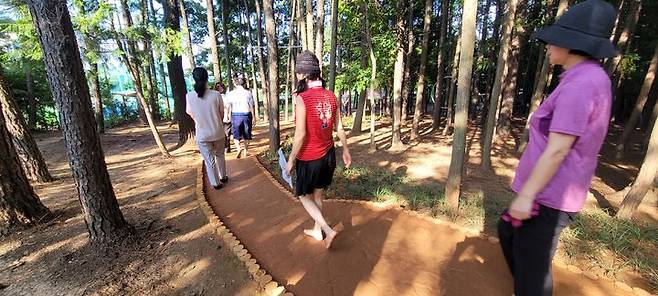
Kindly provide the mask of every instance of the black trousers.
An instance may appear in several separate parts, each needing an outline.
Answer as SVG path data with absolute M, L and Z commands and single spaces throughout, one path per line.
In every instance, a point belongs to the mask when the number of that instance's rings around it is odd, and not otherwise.
M 498 225 L 498 233 L 501 247 L 510 270 L 514 279 L 514 290 L 515 296 L 552 296 L 552 262 L 562 230 L 574 220 L 576 213 L 570 213 L 546 207 L 542 205 L 539 211 L 539 215 L 524 221 L 520 227 L 514 228 L 510 223 L 500 219 Z
M 225 147 L 226 153 L 230 153 L 231 152 L 232 126 L 232 122 L 224 122 L 223 125 L 224 125 L 225 135 Z

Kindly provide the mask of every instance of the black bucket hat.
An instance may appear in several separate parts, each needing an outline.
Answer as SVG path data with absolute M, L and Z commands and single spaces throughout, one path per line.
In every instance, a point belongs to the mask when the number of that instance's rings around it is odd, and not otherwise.
M 317 74 L 321 73 L 320 67 L 319 65 L 319 61 L 315 54 L 308 50 L 304 50 L 297 55 L 296 59 L 295 72 L 301 74 Z
M 617 12 L 612 5 L 601 0 L 587 0 L 572 7 L 559 18 L 555 23 L 535 32 L 534 37 L 546 43 L 557 46 L 573 50 L 578 50 L 587 53 L 592 57 L 598 59 L 613 57 L 617 55 L 617 51 L 610 40 L 610 36 L 612 32 Z

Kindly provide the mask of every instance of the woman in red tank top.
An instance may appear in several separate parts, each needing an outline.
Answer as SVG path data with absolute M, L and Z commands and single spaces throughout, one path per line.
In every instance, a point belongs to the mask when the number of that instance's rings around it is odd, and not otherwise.
M 334 171 L 336 167 L 336 159 L 333 136 L 335 130 L 342 144 L 342 157 L 346 167 L 350 166 L 351 160 L 340 112 L 337 112 L 337 103 L 335 95 L 330 91 L 325 89 L 317 57 L 311 52 L 307 50 L 298 54 L 295 69 L 299 82 L 296 94 L 296 125 L 293 148 L 286 168 L 289 174 L 296 165 L 296 175 L 295 194 L 300 200 L 303 206 L 309 215 L 314 221 L 313 229 L 304 230 L 304 234 L 324 243 L 326 249 L 330 247 L 339 230 L 329 227 L 322 213 L 323 190 L 331 185 Z

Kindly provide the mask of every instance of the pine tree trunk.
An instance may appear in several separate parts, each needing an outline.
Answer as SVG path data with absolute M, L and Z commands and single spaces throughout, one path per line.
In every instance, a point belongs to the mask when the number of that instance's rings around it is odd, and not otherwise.
M 146 113 L 144 111 L 142 104 L 141 105 L 138 98 L 137 100 L 137 105 L 138 117 L 141 124 L 148 125 L 148 121 L 146 117 Z M 118 31 L 114 27 L 114 17 L 110 18 L 111 30 L 112 32 L 124 32 L 123 26 L 121 22 L 122 20 L 121 16 L 117 16 L 118 26 Z M 117 39 L 117 44 L 119 48 L 124 48 L 124 51 L 128 46 L 128 44 L 124 44 L 122 40 Z M 130 119 L 126 116 L 130 114 L 128 114 L 128 109 L 124 108 L 124 112 L 123 113 L 124 117 L 124 121 L 128 121 Z M 121 96 L 124 101 L 124 106 L 127 104 L 125 104 L 126 96 Z M 131 27 L 127 24 L 126 25 L 127 27 Z M 125 23 L 126 21 L 124 18 L 123 20 Z M 121 11 L 118 12 L 121 13 Z M 134 85 L 137 86 L 137 84 Z
M 619 139 L 615 148 L 616 150 L 616 158 L 622 158 L 625 147 L 631 134 L 635 129 L 646 103 L 656 75 L 658 71 L 658 44 L 656 44 L 656 48 L 648 69 L 634 108 L 630 117 L 624 127 L 622 134 Z
M 287 57 L 285 74 L 286 72 L 286 82 L 284 92 L 285 99 L 284 104 L 284 122 L 289 122 L 289 112 L 290 102 L 292 95 L 292 89 L 290 83 L 291 80 L 290 69 L 292 62 L 292 54 L 289 46 L 289 53 Z
M 38 197 L 34 192 L 20 166 L 18 156 L 15 152 L 11 137 L 8 132 L 5 123 L 3 114 L 4 105 L 0 107 L 0 234 L 4 234 L 14 228 L 30 225 L 36 223 L 49 213 L 48 209 L 42 204 Z M 5 92 L 6 82 L 2 73 L 0 71 L 0 97 L 7 97 L 9 94 Z
M 499 51 L 501 45 L 499 41 L 501 38 L 500 33 L 503 16 L 503 12 L 505 8 L 505 2 L 501 1 L 496 1 L 496 15 L 493 26 L 493 33 L 491 39 L 492 44 L 488 50 L 487 60 L 493 61 Z M 486 93 L 487 97 L 483 112 L 480 125 L 482 130 L 484 131 L 486 127 L 487 118 L 490 112 L 489 107 L 491 103 L 491 96 L 496 71 L 496 67 L 489 67 L 487 73 L 485 94 Z M 482 146 L 484 141 L 484 137 L 479 138 Z
M 538 44 L 530 38 L 535 29 L 542 20 L 542 15 L 543 5 L 542 1 L 535 1 L 532 5 L 528 4 L 528 14 L 523 19 L 521 23 L 524 32 L 521 36 L 521 42 L 518 61 L 519 65 L 517 73 L 517 89 L 521 90 L 514 102 L 513 115 L 527 114 L 528 110 L 527 104 L 532 100 L 532 96 L 535 85 L 534 79 L 527 79 L 531 77 L 536 77 L 537 71 L 537 56 L 540 52 L 537 48 L 545 47 L 545 44 Z
M 618 41 L 621 36 L 621 32 L 619 29 L 620 21 L 622 14 L 623 9 L 625 5 L 626 4 L 627 4 L 626 0 L 619 0 L 615 22 L 612 33 L 611 32 L 612 40 L 613 44 L 617 44 Z
M 122 115 L 124 118 L 124 122 L 127 122 L 128 120 L 127 116 L 128 112 L 127 102 L 126 97 L 125 95 L 120 95 L 121 97 L 121 107 Z
M 317 0 L 318 22 L 317 20 L 315 53 L 320 62 L 321 68 L 322 68 L 323 55 L 324 43 L 324 32 L 325 10 L 325 0 Z
M 445 70 L 444 60 L 445 50 L 445 43 L 447 34 L 448 18 L 449 10 L 450 6 L 448 1 L 441 1 L 441 24 L 439 41 L 438 45 L 437 72 L 435 91 L 435 98 L 433 110 L 433 120 L 432 129 L 436 131 L 440 126 L 441 110 L 443 94 Z
M 289 38 L 288 47 L 288 54 L 286 66 L 286 79 L 285 100 L 284 113 L 285 121 L 288 122 L 290 121 L 289 114 L 290 114 L 289 109 L 290 101 L 293 100 L 292 93 L 295 89 L 292 83 L 295 74 L 293 64 L 295 59 L 293 47 L 295 43 L 294 32 L 294 20 L 296 16 L 296 10 L 297 0 L 291 0 L 290 7 L 291 15 L 288 26 L 288 34 Z
M 658 171 L 658 125 L 654 122 L 650 138 L 650 143 L 642 165 L 637 177 L 632 186 L 630 191 L 627 193 L 622 202 L 617 217 L 621 219 L 630 219 L 638 209 L 644 197 L 652 185 Z
M 103 150 L 94 120 L 89 91 L 73 28 L 65 1 L 61 0 L 45 1 L 31 0 L 27 2 L 30 8 L 39 40 L 44 53 L 44 58 L 48 80 L 53 96 L 57 106 L 70 166 L 72 170 L 85 221 L 92 241 L 102 243 L 113 242 L 129 234 L 130 227 L 124 219 L 114 194 L 104 158 Z
M 185 52 L 189 61 L 191 69 L 194 69 L 196 66 L 193 49 L 191 35 L 189 28 L 189 23 L 185 6 L 185 0 L 179 0 L 179 4 L 180 14 L 182 18 L 182 23 L 181 21 L 183 37 L 185 38 Z
M 511 135 L 513 112 L 514 103 L 516 96 L 518 78 L 519 60 L 521 52 L 521 45 L 523 36 L 525 32 L 523 25 L 516 25 L 513 31 L 508 59 L 508 70 L 507 75 L 504 80 L 504 85 L 502 93 L 502 102 L 496 129 L 498 137 L 505 138 Z M 520 24 L 521 20 L 526 18 L 527 6 L 527 2 L 522 1 L 519 6 L 517 12 L 516 22 Z
M 624 102 L 623 97 L 618 95 L 624 77 L 623 73 L 618 69 L 622 58 L 630 53 L 631 49 L 632 38 L 641 12 L 642 4 L 640 0 L 628 0 L 631 1 L 629 11 L 624 26 L 624 28 L 619 34 L 618 42 L 616 44 L 619 54 L 612 58 L 607 59 L 604 65 L 608 74 L 612 78 L 613 96 L 612 119 L 616 121 L 622 121 L 617 116 L 620 112 L 620 107 L 623 111 Z
M 314 51 L 315 45 L 314 15 L 313 12 L 313 0 L 306 0 L 305 3 L 306 14 L 307 46 L 308 50 L 313 51 Z
M 520 152 L 524 151 L 529 139 L 529 131 L 530 121 L 534 113 L 538 108 L 543 100 L 544 94 L 547 84 L 547 79 L 549 72 L 552 68 L 549 62 L 549 58 L 545 51 L 540 48 L 540 53 L 539 55 L 541 67 L 539 72 L 535 80 L 536 82 L 531 101 L 530 106 L 529 114 L 528 114 L 523 134 L 520 140 L 518 151 Z M 566 9 L 568 4 L 568 0 L 560 0 L 556 17 L 556 19 L 559 18 Z M 552 2 L 548 2 L 548 7 L 550 10 Z
M 157 120 L 157 116 L 158 112 L 157 107 L 157 98 L 155 97 L 155 93 L 152 78 L 150 75 L 150 65 L 146 64 L 141 70 L 142 75 L 142 79 L 146 82 L 146 91 L 142 90 L 144 99 L 148 99 L 144 102 L 146 103 L 145 108 L 148 109 L 154 122 Z
M 141 72 L 142 68 L 139 59 L 136 58 L 137 48 L 135 42 L 129 39 L 127 41 L 127 48 L 124 48 L 122 43 L 118 34 L 115 36 L 118 47 L 125 64 L 132 76 L 138 102 L 144 112 L 150 129 L 162 155 L 167 158 L 171 157 L 163 142 L 145 98 L 142 86 L 142 81 Z M 120 0 L 124 21 L 128 30 L 132 28 L 133 24 L 128 5 L 127 0 Z M 113 25 L 111 29 L 114 30 Z
M 349 99 L 347 111 L 347 114 L 350 115 L 352 114 L 353 98 L 352 94 L 352 90 L 348 90 Z
M 137 97 L 137 101 L 138 115 L 140 123 L 144 125 L 148 125 L 148 122 L 145 111 L 143 106 L 140 102 L 138 98 Z
M 463 9 L 461 37 L 460 37 L 462 49 L 460 53 L 458 87 L 455 122 L 455 129 L 453 139 L 453 146 L 450 166 L 446 189 L 446 204 L 448 208 L 456 212 L 458 210 L 461 182 L 463 172 L 465 153 L 466 135 L 468 123 L 468 107 L 470 99 L 470 92 L 475 38 L 477 2 L 476 0 L 464 0 L 464 5 Z
M 493 0 L 487 0 L 482 8 L 482 25 L 480 33 L 481 37 L 479 43 L 476 44 L 475 64 L 479 64 L 484 58 L 486 43 L 488 38 L 489 24 L 488 26 L 491 5 Z M 486 103 L 486 98 L 480 96 L 482 83 L 480 81 L 483 75 L 485 75 L 488 71 L 488 67 L 483 67 L 481 70 L 482 73 L 478 73 L 477 66 L 475 72 L 473 79 L 473 88 L 475 92 L 477 92 L 476 96 L 478 105 Z M 486 84 L 487 80 L 485 80 L 485 93 L 487 88 Z
M 211 58 L 213 66 L 213 74 L 215 82 L 219 82 L 222 81 L 221 72 L 221 67 L 218 49 L 216 28 L 215 24 L 214 11 L 214 0 L 206 0 L 207 14 L 207 22 L 208 26 L 209 38 L 211 50 Z
M 26 63 L 25 67 L 26 85 L 27 91 L 28 111 L 28 126 L 29 130 L 35 130 L 37 121 L 37 104 L 34 92 L 34 80 L 32 76 L 32 70 L 30 66 Z
M 377 79 L 377 62 L 372 43 L 372 38 L 369 24 L 368 19 L 369 12 L 368 11 L 368 3 L 361 3 L 364 11 L 365 33 L 365 42 L 368 49 L 371 66 L 371 70 L 370 85 L 368 91 L 368 96 L 370 103 L 370 138 L 369 151 L 373 152 L 377 150 L 377 145 L 375 139 L 376 124 L 375 117 L 376 117 L 375 110 L 376 105 L 375 100 L 375 92 L 378 86 Z
M 433 0 L 426 0 L 425 7 L 424 17 L 423 36 L 421 54 L 419 74 L 416 96 L 415 108 L 410 138 L 412 140 L 416 140 L 419 135 L 419 126 L 425 93 L 426 73 L 429 44 L 429 39 L 431 24 Z
M 458 40 L 455 47 L 455 53 L 453 57 L 452 71 L 447 95 L 448 99 L 446 124 L 443 130 L 442 135 L 447 135 L 449 131 L 453 124 L 453 107 L 454 103 L 455 89 L 457 85 L 458 70 L 459 64 L 459 59 L 461 52 L 461 33 L 458 37 Z
M 98 131 L 102 134 L 104 133 L 104 126 L 103 107 L 101 95 L 101 88 L 99 80 L 98 65 L 98 61 L 96 59 L 87 59 L 90 66 L 89 77 L 91 80 L 91 96 L 93 101 L 96 121 Z M 90 32 L 83 32 L 83 38 L 87 52 L 84 53 L 85 57 L 89 53 L 94 53 L 98 56 L 99 47 L 97 42 L 90 36 Z M 86 6 L 81 2 L 76 2 L 75 4 L 82 14 L 86 16 L 88 12 Z M 31 85 L 28 86 L 28 92 L 30 92 Z M 28 80 L 30 85 L 31 83 L 31 76 Z
M 394 89 L 394 79 L 390 79 L 388 85 L 390 85 L 391 86 L 386 89 L 387 94 L 390 94 L 388 99 L 387 102 L 388 111 L 388 115 L 392 120 L 394 116 L 394 95 L 395 95 L 393 91 Z
M 152 40 L 149 40 L 148 55 L 149 62 L 150 68 L 150 78 L 152 82 L 153 88 L 153 92 L 150 96 L 154 98 L 151 102 L 151 106 L 156 120 L 162 120 L 163 118 L 162 114 L 160 110 L 160 93 L 158 83 L 158 74 L 155 66 L 160 64 L 160 61 L 156 58 L 158 49 L 154 48 Z M 152 0 L 146 1 L 147 0 L 142 0 L 142 5 L 146 8 L 145 12 L 146 14 L 145 18 L 148 19 L 148 24 L 154 27 L 158 27 L 154 17 L 153 9 L 152 4 Z
M 616 45 L 618 51 L 625 54 L 631 38 L 635 30 L 637 23 L 639 19 L 642 6 L 642 0 L 629 0 L 630 4 L 629 11 L 626 19 L 624 23 L 624 28 Z M 617 70 L 618 66 L 620 62 L 624 55 L 618 55 L 613 58 L 610 58 L 606 61 L 605 66 L 607 73 L 611 78 Z
M 162 85 L 162 92 L 163 98 L 165 102 L 165 108 L 169 115 L 168 119 L 172 119 L 172 112 L 169 100 L 168 92 L 168 88 L 167 81 L 164 69 L 164 62 L 160 59 L 160 54 L 161 48 L 156 48 L 152 51 L 155 59 L 154 63 L 155 62 L 153 70 L 155 74 L 155 68 L 157 68 L 157 72 L 160 77 Z M 152 25 L 156 26 L 155 11 L 153 5 L 153 0 L 148 0 L 149 9 L 149 13 Z
M 362 133 L 362 124 L 365 111 L 366 99 L 367 94 L 365 90 L 362 90 L 359 94 L 358 98 L 356 115 L 355 113 L 354 118 L 352 129 L 350 133 L 352 135 L 357 135 Z M 362 68 L 367 68 L 368 64 L 368 56 L 365 54 L 368 52 L 367 43 L 367 35 L 366 37 L 367 24 L 364 20 L 361 23 L 361 55 L 360 64 Z M 364 14 L 366 10 L 363 10 Z M 365 13 L 363 17 L 366 17 Z
M 94 101 L 95 121 L 96 119 L 97 128 L 100 134 L 103 134 L 105 131 L 104 121 L 103 106 L 101 92 L 101 87 L 99 79 L 99 70 L 98 63 L 92 63 L 91 66 L 90 76 L 92 80 L 91 83 L 91 95 Z
M 510 48 L 509 42 L 513 27 L 516 10 L 518 4 L 518 0 L 511 0 L 508 2 L 509 8 L 505 16 L 504 24 L 502 28 L 503 34 L 501 42 L 501 48 L 499 52 L 496 69 L 496 74 L 489 103 L 486 122 L 483 136 L 484 138 L 482 149 L 482 157 L 481 168 L 485 170 L 491 170 L 491 151 L 493 140 L 492 142 L 496 120 L 496 116 L 498 104 L 502 88 L 502 78 L 506 76 L 508 68 L 507 62 L 507 58 Z
M 182 57 L 173 51 L 167 52 L 168 58 L 167 65 L 174 103 L 174 117 L 178 124 L 179 132 L 179 145 L 183 144 L 194 136 L 194 123 L 191 118 L 186 112 L 186 103 L 185 99 L 186 93 L 186 88 L 182 64 Z M 178 7 L 178 0 L 164 0 L 163 5 L 165 23 L 165 27 L 170 29 L 176 32 L 180 32 L 180 17 Z
M 276 26 L 274 16 L 272 0 L 263 0 L 266 34 L 268 46 L 268 66 L 269 70 L 268 99 L 270 102 L 270 106 L 269 110 L 270 114 L 269 118 L 270 132 L 270 141 L 269 145 L 271 154 L 275 155 L 280 146 L 279 112 L 279 103 L 278 97 L 279 93 L 278 88 L 279 84 L 278 79 L 278 52 Z
M 301 13 L 305 11 L 302 8 L 305 4 L 307 1 L 311 1 L 313 0 L 298 0 L 297 12 L 298 18 L 298 22 L 297 24 L 301 42 L 302 50 L 308 50 L 308 41 L 307 32 L 306 19 L 305 14 Z
M 539 46 L 535 72 L 533 86 L 533 90 L 536 91 L 540 80 L 546 80 L 548 73 L 544 76 L 542 71 L 544 63 L 546 59 L 546 50 L 545 46 Z M 558 6 L 558 10 L 557 15 L 553 18 L 552 12 L 553 10 L 554 0 L 549 0 L 546 2 L 546 6 L 545 10 L 548 14 L 543 22 L 548 23 L 553 23 L 555 19 L 561 15 L 562 7 L 566 8 L 568 4 L 568 0 L 561 0 Z M 534 98 L 534 91 L 531 100 L 531 102 Z M 532 101 L 531 104 L 532 107 Z
M 20 108 L 15 100 L 10 86 L 5 78 L 2 67 L 0 65 L 0 107 L 4 116 L 2 131 L 6 128 L 12 141 L 12 145 L 20 161 L 20 164 L 25 176 L 31 181 L 42 182 L 49 182 L 54 180 L 49 172 L 45 161 L 21 114 Z
M 243 50 L 241 50 L 239 51 L 240 55 L 240 64 L 239 62 L 240 69 L 239 67 L 240 72 L 239 72 L 243 77 L 244 78 L 246 83 L 248 82 L 248 78 L 245 71 L 246 57 L 245 51 Z M 240 40 L 240 43 L 244 44 L 245 42 L 242 40 Z
M 145 78 L 147 82 L 148 101 L 150 110 L 153 118 L 156 121 L 161 119 L 158 101 L 156 76 L 154 67 L 155 63 L 153 56 L 153 49 L 151 37 L 149 34 L 145 34 L 145 38 L 143 43 L 145 51 L 147 64 L 144 73 Z M 140 8 L 143 24 L 146 27 L 152 24 L 148 11 L 148 6 L 146 0 L 140 0 Z
M 288 68 L 290 79 L 289 83 L 290 85 L 290 95 L 292 104 L 291 113 L 291 120 L 294 121 L 296 117 L 296 102 L 292 96 L 292 93 L 296 92 L 296 86 L 298 82 L 295 72 L 296 62 L 295 57 L 297 50 L 292 47 L 289 48 L 292 54 L 290 58 L 290 64 Z M 291 39 L 294 39 L 290 46 L 293 46 L 297 43 L 297 39 L 294 30 L 294 21 L 290 23 L 293 28 Z M 297 0 L 294 0 L 296 5 L 299 4 Z
M 658 103 L 655 103 L 652 111 L 650 119 L 649 117 L 649 122 L 648 126 L 651 127 L 655 124 L 655 122 L 658 118 Z M 644 146 L 642 147 L 648 147 L 650 144 L 650 137 L 644 137 L 642 145 Z
M 477 60 L 481 59 L 484 55 L 485 51 L 485 44 L 488 37 L 488 32 L 489 26 L 488 26 L 490 11 L 492 0 L 486 0 L 486 1 L 482 9 L 482 26 L 480 34 L 481 38 L 479 44 L 476 44 Z M 547 1 L 553 1 L 549 0 Z
M 357 105 L 357 109 L 355 114 L 352 128 L 349 135 L 357 135 L 363 133 L 362 127 L 363 117 L 364 117 L 367 94 L 365 90 L 363 90 L 359 93 Z M 367 57 L 365 55 L 361 57 Z
M 228 84 L 227 84 L 230 89 L 233 89 L 233 84 L 232 80 L 233 76 L 232 73 L 232 63 L 230 57 L 229 49 L 230 41 L 228 33 L 228 24 L 229 20 L 228 13 L 229 9 L 230 9 L 228 5 L 227 0 L 221 0 L 222 2 L 221 8 L 223 33 L 223 39 L 226 71 L 227 69 Z
M 164 66 L 163 62 L 158 62 L 158 67 L 163 87 L 163 95 L 166 109 L 169 115 L 169 119 L 173 119 L 173 113 L 170 104 L 169 96 L 168 91 L 167 75 L 165 75 Z
M 256 57 L 253 49 L 252 30 L 250 18 L 251 13 L 249 7 L 247 0 L 243 0 L 243 4 L 245 5 L 246 11 L 245 19 L 247 32 L 245 32 L 248 41 L 249 47 L 249 51 L 251 58 L 251 73 L 253 84 L 253 91 L 255 102 L 255 118 L 259 119 L 261 110 L 260 109 L 260 100 L 259 93 L 258 89 L 259 89 L 256 76 L 256 72 L 255 67 L 256 67 L 255 62 Z
M 270 89 L 269 86 L 268 78 L 265 71 L 265 64 L 263 56 L 263 49 L 262 38 L 263 36 L 262 31 L 261 4 L 261 0 L 254 0 L 256 8 L 257 23 L 257 44 L 258 48 L 257 52 L 259 61 L 259 71 L 261 78 L 261 83 L 263 88 L 265 109 L 264 113 L 264 120 L 269 122 L 270 110 L 270 101 L 268 93 Z
M 328 89 L 335 92 L 336 67 L 337 45 L 337 35 L 338 27 L 337 29 L 338 21 L 338 0 L 331 0 L 331 19 L 330 24 L 331 30 L 330 57 L 329 66 Z
M 402 93 L 404 76 L 405 60 L 404 62 L 406 47 L 405 49 L 407 34 L 405 15 L 408 3 L 404 0 L 398 0 L 397 7 L 398 12 L 396 28 L 397 41 L 396 50 L 396 57 L 394 69 L 393 96 L 393 108 L 392 139 L 391 150 L 402 150 L 404 146 L 401 140 L 401 127 L 402 105 Z
M 413 5 L 414 1 L 409 1 L 408 18 L 406 30 L 407 42 L 407 48 L 405 54 L 404 79 L 403 77 L 402 103 L 401 116 L 401 126 L 405 126 L 408 115 L 408 106 L 410 99 L 410 95 L 411 89 L 413 85 L 411 81 L 410 69 L 413 55 L 414 55 L 415 39 L 412 28 L 413 24 L 414 9 Z
M 151 51 L 148 55 L 149 63 L 148 71 L 147 72 L 149 76 L 148 78 L 150 82 L 149 97 L 149 102 L 151 110 L 153 117 L 156 121 L 162 120 L 162 116 L 160 108 L 159 94 L 157 82 L 157 76 L 155 70 L 155 66 L 154 62 L 155 62 L 152 54 L 152 45 L 150 45 L 149 48 Z

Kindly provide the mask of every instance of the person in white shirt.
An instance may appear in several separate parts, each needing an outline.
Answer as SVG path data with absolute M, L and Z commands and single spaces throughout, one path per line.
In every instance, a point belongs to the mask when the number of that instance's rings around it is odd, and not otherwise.
M 237 152 L 237 158 L 240 158 L 243 151 L 245 156 L 248 156 L 248 149 L 249 143 L 252 139 L 252 133 L 253 119 L 252 112 L 255 106 L 251 92 L 244 88 L 245 80 L 242 76 L 236 75 L 233 79 L 233 84 L 235 85 L 235 89 L 227 93 L 225 96 L 227 108 L 231 116 L 233 137 Z M 244 146 L 241 148 L 240 141 L 244 141 Z
M 209 181 L 213 187 L 217 190 L 221 189 L 222 185 L 228 182 L 224 152 L 225 140 L 224 128 L 222 120 L 224 115 L 224 104 L 220 93 L 214 90 L 208 89 L 208 73 L 206 69 L 198 67 L 193 70 L 193 79 L 195 80 L 194 91 L 188 92 L 186 96 L 186 113 L 190 115 L 195 123 L 197 144 L 204 160 Z
M 232 136 L 232 123 L 227 104 L 224 104 L 224 111 L 223 122 L 225 134 L 225 153 L 231 153 L 231 143 L 230 139 Z M 222 98 L 222 101 L 225 102 L 224 95 L 225 89 L 226 91 L 226 86 L 220 80 L 214 84 L 214 89 L 220 93 Z
M 344 92 L 341 98 L 342 107 L 341 109 L 343 114 L 347 114 L 349 110 L 350 98 L 350 93 L 348 92 Z

